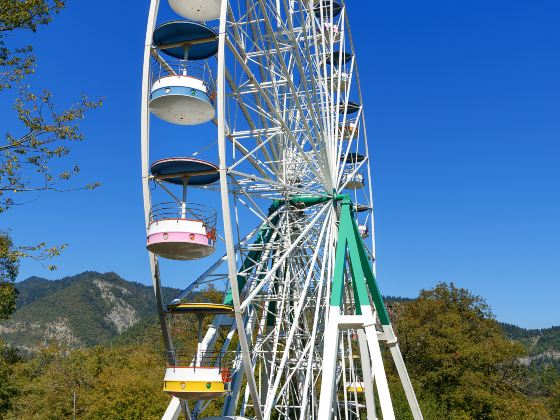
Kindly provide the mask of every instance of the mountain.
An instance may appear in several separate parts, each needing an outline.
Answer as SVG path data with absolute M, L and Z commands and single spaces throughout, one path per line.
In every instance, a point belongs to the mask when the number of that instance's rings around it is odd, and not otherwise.
M 505 333 L 508 338 L 522 343 L 527 350 L 527 357 L 522 358 L 521 362 L 529 366 L 538 367 L 555 367 L 558 372 L 560 372 L 560 326 L 554 326 L 550 328 L 540 329 L 525 329 L 512 324 L 500 323 Z
M 53 281 L 37 277 L 31 277 L 17 284 L 19 295 L 16 313 L 11 319 L 0 323 L 0 339 L 13 346 L 28 350 L 56 341 L 72 348 L 93 346 L 115 338 L 132 327 L 154 319 L 156 314 L 152 287 L 133 282 L 126 281 L 114 273 L 100 273 L 88 271 L 77 275 Z M 179 289 L 163 288 L 164 301 L 170 301 L 179 293 Z
M 534 356 L 549 351 L 556 351 L 560 352 L 560 326 L 554 326 L 550 328 L 540 329 L 525 329 L 511 324 L 501 323 L 502 327 L 509 338 L 523 343 L 529 351 L 529 355 Z
M 113 272 L 103 273 L 88 271 L 77 275 L 53 281 L 38 277 L 31 277 L 17 284 L 19 293 L 17 309 L 11 320 L 0 322 L 0 339 L 13 346 L 29 350 L 53 342 L 58 342 L 71 347 L 88 347 L 110 341 L 120 340 L 130 341 L 147 326 L 155 323 L 155 307 L 152 287 L 125 280 Z M 560 327 L 553 327 L 545 329 L 526 329 L 506 323 L 500 323 L 506 335 L 511 339 L 521 342 L 528 350 L 527 362 L 555 359 L 560 362 Z M 389 308 L 396 303 L 409 301 L 412 299 L 394 296 L 386 296 L 385 300 Z M 179 289 L 163 288 L 164 301 L 170 301 L 179 293 Z

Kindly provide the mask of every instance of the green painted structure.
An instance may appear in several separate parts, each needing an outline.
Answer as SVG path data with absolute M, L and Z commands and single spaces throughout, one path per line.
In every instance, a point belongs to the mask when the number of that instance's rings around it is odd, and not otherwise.
M 330 306 L 341 306 L 345 284 L 344 279 L 348 262 L 356 303 L 356 313 L 361 314 L 360 306 L 369 304 L 368 291 L 373 301 L 382 325 L 390 325 L 390 321 L 369 260 L 366 249 L 353 214 L 353 206 L 349 196 L 340 194 L 333 196 L 308 196 L 302 195 L 293 197 L 289 200 L 275 200 L 269 209 L 270 223 L 263 223 L 257 235 L 254 245 L 263 245 L 262 249 L 255 249 L 249 252 L 243 263 L 237 279 L 239 290 L 243 289 L 247 281 L 247 274 L 251 272 L 260 259 L 267 243 L 270 239 L 275 226 L 278 222 L 278 211 L 283 205 L 288 204 L 305 208 L 332 200 L 340 203 L 340 215 L 334 274 L 332 282 Z M 226 293 L 223 302 L 227 305 L 233 305 L 231 290 Z M 273 313 L 275 308 L 268 308 Z

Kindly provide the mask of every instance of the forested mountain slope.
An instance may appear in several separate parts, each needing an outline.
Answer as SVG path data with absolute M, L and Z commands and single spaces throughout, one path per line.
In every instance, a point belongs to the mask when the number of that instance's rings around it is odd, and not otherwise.
M 88 271 L 75 276 L 65 278 L 55 281 L 32 277 L 17 284 L 19 294 L 17 310 L 11 319 L 0 323 L 0 338 L 11 346 L 31 350 L 55 342 L 72 348 L 87 347 L 106 342 L 127 330 L 141 321 L 154 317 L 155 311 L 154 298 L 152 288 L 138 283 L 126 281 L 114 273 L 100 273 Z M 164 298 L 169 301 L 178 293 L 177 289 L 164 288 Z

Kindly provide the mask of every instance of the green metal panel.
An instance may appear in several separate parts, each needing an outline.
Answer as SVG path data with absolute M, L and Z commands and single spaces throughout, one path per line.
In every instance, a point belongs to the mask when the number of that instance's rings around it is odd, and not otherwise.
M 357 239 L 353 230 L 353 219 L 351 213 L 351 203 L 343 201 L 341 212 L 341 217 L 340 226 L 344 225 L 347 237 L 348 251 L 352 275 L 352 279 L 357 307 L 364 305 L 369 305 L 369 300 L 365 280 L 364 270 L 361 263 L 358 247 Z
M 337 197 L 341 202 L 338 240 L 335 261 L 335 266 L 332 284 L 330 306 L 341 306 L 344 289 L 344 273 L 346 266 L 348 250 L 348 258 L 356 304 L 356 314 L 361 314 L 360 306 L 369 304 L 368 288 L 371 295 L 377 312 L 382 325 L 390 325 L 390 320 L 369 261 L 366 250 L 355 220 L 352 216 L 352 204 L 348 195 Z
M 335 257 L 335 265 L 331 289 L 330 306 L 336 306 L 340 307 L 342 304 L 342 300 L 344 288 L 344 275 L 346 260 L 346 249 L 347 239 L 343 232 L 342 223 L 339 227 L 339 233 Z
M 362 314 L 361 307 L 360 294 L 357 287 L 356 276 L 354 272 L 354 270 L 351 263 L 349 265 L 352 279 L 352 283 L 354 294 L 356 298 L 356 300 L 355 311 L 357 315 L 361 315 Z
M 390 320 L 385 305 L 370 264 L 365 247 L 357 226 L 356 222 L 352 217 L 352 220 L 354 235 L 357 238 L 358 250 L 362 267 L 364 268 L 364 272 L 367 284 L 380 320 L 382 325 L 390 325 Z
M 241 273 L 250 273 L 261 257 L 264 249 L 259 250 L 254 250 L 250 251 L 244 261 L 240 270 Z M 263 248 L 269 241 L 273 231 L 272 227 L 265 223 L 260 229 L 257 237 L 253 245 L 263 244 Z M 239 291 L 241 291 L 245 285 L 247 280 L 246 275 L 238 275 L 237 279 Z M 223 303 L 229 305 L 233 305 L 232 293 L 230 289 L 224 297 Z M 279 217 L 275 216 L 271 221 L 272 226 L 276 225 Z
M 318 204 L 324 203 L 331 200 L 333 198 L 329 196 L 314 196 L 298 195 L 300 196 L 295 196 L 290 199 L 289 203 L 293 205 L 302 205 L 305 207 L 309 207 Z

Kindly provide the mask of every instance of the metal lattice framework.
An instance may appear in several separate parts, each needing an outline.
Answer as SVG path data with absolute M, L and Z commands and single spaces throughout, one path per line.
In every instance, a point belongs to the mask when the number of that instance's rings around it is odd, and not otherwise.
M 226 254 L 214 262 L 177 300 L 188 299 L 194 290 L 219 282 L 226 284 L 224 304 L 233 306 L 233 316 L 215 315 L 198 348 L 199 352 L 232 353 L 231 388 L 219 401 L 172 399 L 164 418 L 177 418 L 183 410 L 187 418 L 204 418 L 210 410 L 221 410 L 222 415 L 262 419 L 377 418 L 376 398 L 384 419 L 395 418 L 382 359 L 382 348 L 393 358 L 415 420 L 422 417 L 375 279 L 375 251 L 370 159 L 355 53 L 345 6 L 334 1 L 292 0 L 222 0 L 219 23 L 217 54 L 203 63 L 216 87 L 214 127 L 208 126 L 208 145 L 218 136 L 217 148 L 211 145 L 207 152 L 219 160 L 219 184 L 209 187 L 221 201 L 221 221 L 217 238 L 225 244 Z M 154 61 L 159 69 L 172 67 L 152 42 L 160 7 L 159 0 L 151 0 L 145 47 L 142 107 L 142 159 L 144 206 L 148 228 L 153 204 L 149 154 L 158 137 L 150 131 L 150 91 Z M 149 253 L 160 323 L 167 352 L 176 352 L 161 291 L 161 278 L 158 255 Z

